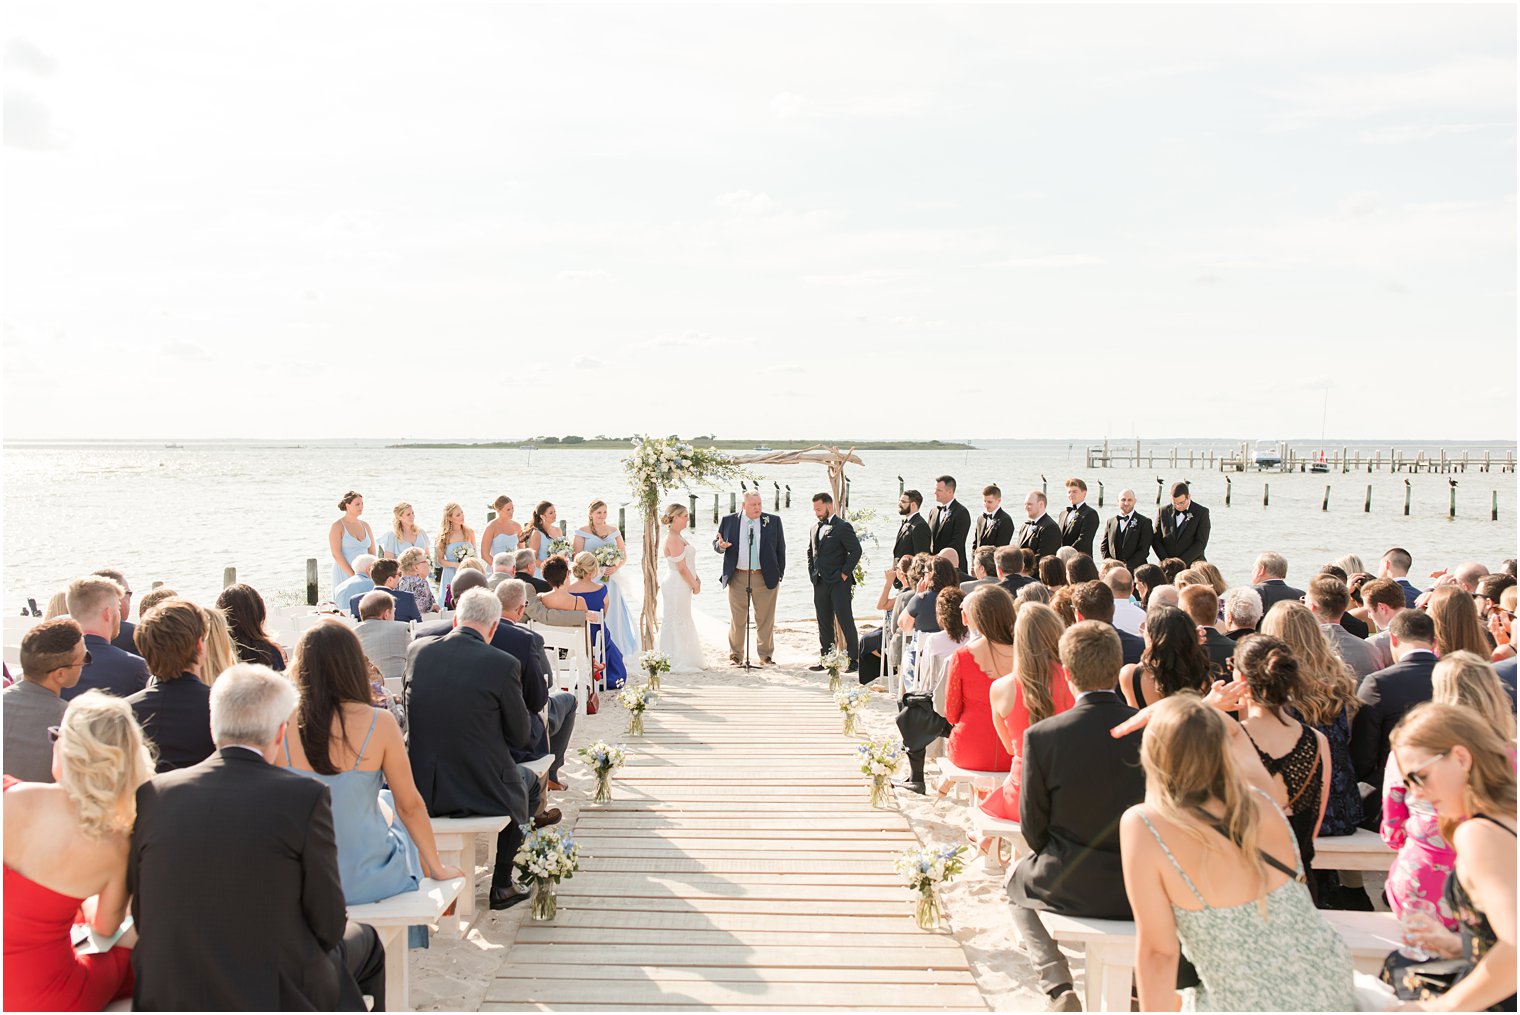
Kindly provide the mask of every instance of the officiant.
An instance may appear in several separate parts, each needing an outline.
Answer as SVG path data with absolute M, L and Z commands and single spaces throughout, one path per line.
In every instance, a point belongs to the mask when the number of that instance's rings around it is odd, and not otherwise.
M 762 665 L 774 665 L 774 621 L 778 590 L 785 568 L 785 543 L 782 522 L 778 515 L 763 512 L 760 493 L 751 491 L 745 494 L 741 511 L 722 517 L 713 544 L 714 551 L 724 554 L 720 584 L 726 588 L 730 610 L 729 657 L 732 664 L 741 666 L 745 655 L 749 609 L 752 604 L 756 629 L 756 648 Z

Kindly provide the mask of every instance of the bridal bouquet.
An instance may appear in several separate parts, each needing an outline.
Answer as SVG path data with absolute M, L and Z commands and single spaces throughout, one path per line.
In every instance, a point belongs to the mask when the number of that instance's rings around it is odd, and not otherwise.
M 834 696 L 836 704 L 843 714 L 843 735 L 852 735 L 856 732 L 855 725 L 855 715 L 868 704 L 871 696 L 865 687 L 858 687 L 847 691 L 837 691 Z
M 610 543 L 596 549 L 593 554 L 599 565 L 606 569 L 618 566 L 626 560 L 626 554 L 614 543 Z
M 601 739 L 587 747 L 580 748 L 577 753 L 594 771 L 597 782 L 593 803 L 605 803 L 611 801 L 611 778 L 613 773 L 625 763 L 626 757 L 622 746 L 609 745 Z
M 840 688 L 840 674 L 849 664 L 848 652 L 836 645 L 820 657 L 820 663 L 829 674 L 829 690 L 836 691 Z
M 920 929 L 932 930 L 938 925 L 940 918 L 939 904 L 934 894 L 935 887 L 963 871 L 965 862 L 963 858 L 968 849 L 966 845 L 937 847 L 927 846 L 913 846 L 899 853 L 895 862 L 895 869 L 904 879 L 908 887 L 919 894 L 915 917 Z
M 474 555 L 474 547 L 468 544 L 463 544 L 455 551 L 454 560 L 457 562 L 461 562 L 467 558 Z
M 904 753 L 904 747 L 900 740 L 891 738 L 877 738 L 861 744 L 857 747 L 856 756 L 861 772 L 872 779 L 871 806 L 880 806 L 885 797 L 889 777 L 894 773 Z
M 553 918 L 557 909 L 557 888 L 561 879 L 570 879 L 579 867 L 579 847 L 568 833 L 561 833 L 556 827 L 530 830 L 513 859 L 514 868 L 520 881 L 531 884 L 534 888 L 531 916 L 534 921 L 547 921 Z
M 665 654 L 656 650 L 651 650 L 641 654 L 639 658 L 639 664 L 649 676 L 648 687 L 658 691 L 660 687 L 660 674 L 671 671 L 671 663 L 669 657 Z
M 548 547 L 548 556 L 558 555 L 563 556 L 568 560 L 573 559 L 573 546 L 570 540 L 561 537 L 550 540 Z
M 628 732 L 635 735 L 643 735 L 643 714 L 656 696 L 656 691 L 647 684 L 636 688 L 631 686 L 624 687 L 618 694 L 618 700 L 630 713 Z

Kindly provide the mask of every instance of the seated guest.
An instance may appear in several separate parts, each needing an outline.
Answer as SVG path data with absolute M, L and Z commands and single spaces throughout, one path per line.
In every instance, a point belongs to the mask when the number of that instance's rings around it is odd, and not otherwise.
M 1359 680 L 1380 668 L 1376 654 L 1368 643 L 1345 628 L 1342 622 L 1351 598 L 1343 582 L 1331 575 L 1319 575 L 1310 581 L 1304 602 L 1320 624 L 1325 637 L 1334 645 L 1338 654 L 1352 669 Z
M 122 572 L 110 568 L 93 571 L 94 576 L 106 578 L 116 583 L 122 590 L 119 603 L 121 621 L 120 628 L 112 643 L 116 647 L 128 653 L 138 654 L 135 645 L 135 625 L 128 620 L 131 610 L 132 591 Z M 140 606 L 139 620 L 144 612 Z
M 441 618 L 421 623 L 412 631 L 413 643 L 424 637 L 441 637 L 450 633 L 456 626 L 451 618 Z M 487 579 L 483 573 L 469 569 L 456 571 L 455 581 L 460 582 L 456 593 L 461 595 L 466 591 L 477 588 L 484 589 Z
M 61 692 L 62 699 L 66 702 L 88 690 L 97 689 L 125 698 L 145 688 L 149 674 L 147 665 L 138 653 L 125 651 L 115 643 L 122 623 L 121 603 L 125 597 L 124 588 L 111 579 L 99 576 L 89 576 L 71 581 L 67 590 L 68 613 L 83 631 L 87 662 L 77 683 Z
M 516 552 L 514 577 L 525 582 L 527 597 L 524 613 L 532 622 L 565 627 L 582 627 L 588 623 L 600 623 L 601 611 L 582 611 L 580 606 L 557 608 L 548 607 L 539 600 L 542 594 L 554 592 L 554 586 L 534 573 L 540 563 L 534 558 L 531 550 L 521 549 Z M 568 581 L 568 564 L 565 577 Z
M 375 589 L 361 598 L 358 611 L 360 621 L 354 630 L 366 658 L 378 668 L 385 680 L 401 680 L 404 674 L 406 652 L 413 638 L 407 626 L 395 620 L 394 600 L 390 591 L 385 589 Z
M 1197 584 L 1182 589 L 1179 594 L 1179 607 L 1193 621 L 1202 637 L 1202 645 L 1210 660 L 1215 679 L 1226 679 L 1227 662 L 1234 654 L 1236 642 L 1222 634 L 1214 625 L 1218 616 L 1218 597 L 1208 584 Z
M 374 585 L 374 590 L 384 590 L 391 595 L 394 605 L 394 620 L 403 623 L 422 620 L 415 597 L 410 593 L 400 588 L 399 565 L 395 560 L 381 559 L 373 564 L 369 573 Z M 346 604 L 351 616 L 358 618 L 360 603 L 366 593 L 352 597 Z
M 1340 582 L 1346 587 L 1347 597 L 1347 611 L 1343 613 L 1338 623 L 1353 637 L 1360 641 L 1365 641 L 1370 632 L 1365 621 L 1349 613 L 1352 600 L 1351 577 L 1336 564 L 1326 564 L 1321 567 L 1316 577 L 1331 577 Z M 1305 592 L 1304 602 L 1309 602 L 1309 592 Z M 1373 669 L 1380 668 L 1374 665 Z
M 1053 597 L 1049 588 L 1038 582 L 1033 582 L 1022 587 L 1016 599 L 1016 604 L 1028 602 L 1037 602 L 1043 605 L 1049 605 Z
M 1054 555 L 1040 557 L 1037 564 L 1039 581 L 1053 591 L 1058 588 L 1067 584 L 1065 565 Z
M 1286 707 L 1302 695 L 1300 670 L 1287 644 L 1264 633 L 1239 641 L 1233 667 L 1237 679 L 1245 682 L 1248 692 L 1239 722 L 1262 763 L 1287 799 L 1286 812 L 1296 840 L 1300 863 L 1305 873 L 1311 897 L 1318 901 L 1318 889 L 1312 868 L 1314 844 L 1330 792 L 1330 781 L 1325 776 L 1332 766 L 1327 737 L 1291 716 Z
M 1157 565 L 1146 563 L 1138 567 L 1133 573 L 1134 593 L 1141 608 L 1148 611 L 1150 598 L 1153 590 L 1169 585 L 1164 573 Z
M 408 652 L 410 760 L 417 788 L 433 817 L 498 815 L 512 818 L 500 833 L 489 907 L 503 910 L 528 898 L 512 882 L 513 860 L 539 797 L 539 782 L 530 770 L 518 768 L 510 751 L 532 745 L 533 731 L 521 688 L 521 665 L 513 657 L 489 645 L 500 620 L 500 601 L 482 587 L 463 591 L 452 632 L 445 636 L 417 638 Z
M 1075 621 L 1093 620 L 1113 624 L 1116 606 L 1113 593 L 1108 585 L 1101 581 L 1093 580 L 1069 587 L 1072 591 L 1072 601 Z M 1121 642 L 1124 664 L 1138 663 L 1144 651 L 1144 638 L 1120 629 L 1114 625 Z
M 1065 576 L 1067 585 L 1076 585 L 1089 581 L 1099 580 L 1099 571 L 1097 565 L 1090 556 L 1078 552 L 1065 562 Z
M 1186 561 L 1179 557 L 1168 557 L 1161 560 L 1159 565 L 1168 585 L 1173 585 L 1178 577 L 1188 566 Z
M 145 617 L 152 608 L 162 602 L 172 598 L 181 598 L 176 591 L 166 586 L 158 586 L 143 596 L 139 602 L 139 617 Z
M 1131 918 L 1121 870 L 1118 822 L 1125 809 L 1141 801 L 1146 787 L 1139 766 L 1140 733 L 1114 737 L 1110 730 L 1136 713 L 1125 705 L 1114 688 L 1122 657 L 1118 637 L 1111 625 L 1086 621 L 1066 629 L 1059 639 L 1060 661 L 1076 703 L 1067 711 L 1030 726 L 1024 734 L 1019 820 L 1022 834 L 1031 852 L 1012 869 L 1007 885 L 1013 920 L 1053 1010 L 1080 1011 L 1068 963 L 1040 920 L 1038 911 L 1121 920 Z
M 438 605 L 428 579 L 430 568 L 426 552 L 418 547 L 411 547 L 403 551 L 397 559 L 399 571 L 399 575 L 396 589 L 410 593 L 414 597 L 420 615 L 438 611 Z
M 1392 744 L 1404 784 L 1434 807 L 1443 831 L 1455 847 L 1455 867 L 1444 888 L 1443 907 L 1458 916 L 1459 936 L 1453 936 L 1437 925 L 1427 923 L 1425 933 L 1411 933 L 1414 943 L 1441 958 L 1465 960 L 1448 991 L 1412 1006 L 1417 1009 L 1458 1011 L 1511 1010 L 1515 1007 L 1516 960 L 1515 919 L 1516 780 L 1513 744 L 1504 742 L 1485 717 L 1459 706 L 1429 702 L 1411 711 L 1394 732 Z M 1394 984 L 1404 983 L 1397 970 L 1404 960 L 1394 952 L 1387 960 Z
M 1262 600 L 1254 588 L 1246 587 L 1238 587 L 1228 590 L 1224 597 L 1224 618 L 1225 636 L 1234 641 L 1238 641 L 1243 637 L 1255 632 L 1261 621 L 1263 614 Z
M 459 870 L 440 862 L 426 806 L 416 788 L 400 726 L 388 710 L 371 706 L 364 655 L 355 634 L 339 623 L 321 623 L 305 632 L 298 643 L 289 673 L 300 697 L 273 763 L 314 779 L 328 788 L 344 900 L 349 906 L 374 902 L 417 889 L 421 877 L 444 879 L 462 876 Z M 412 934 L 413 946 L 426 946 L 426 928 Z
M 1488 629 L 1495 642 L 1495 647 L 1490 659 L 1496 663 L 1514 659 L 1517 653 L 1514 643 L 1515 639 L 1513 631 L 1517 605 L 1517 586 L 1511 585 L 1503 589 L 1489 614 Z
M 158 773 L 194 766 L 212 755 L 215 749 L 210 730 L 210 687 L 199 678 L 204 660 L 206 620 L 201 608 L 185 599 L 172 599 L 151 610 L 138 624 L 136 639 L 155 679 L 148 687 L 127 699 L 146 736 L 156 747 Z
M 886 570 L 875 608 L 884 614 L 885 624 L 860 636 L 860 657 L 859 684 L 869 685 L 881 675 L 884 642 L 895 666 L 899 657 L 897 651 L 900 646 L 896 644 L 902 636 L 894 622 L 900 597 L 899 592 L 907 587 L 906 573 L 912 562 L 912 556 L 903 555 L 894 566 Z
M 1048 605 L 1058 614 L 1064 626 L 1070 626 L 1077 622 L 1076 612 L 1073 603 L 1074 587 L 1068 584 L 1055 589 Z
M 335 588 L 333 594 L 333 601 L 341 609 L 347 609 L 351 600 L 362 596 L 377 586 L 371 575 L 371 571 L 379 557 L 366 553 L 357 556 L 351 562 L 355 572 Z
M 1429 800 L 1406 789 L 1396 756 L 1391 754 L 1384 774 L 1382 838 L 1389 847 L 1399 851 L 1385 884 L 1385 896 L 1394 915 L 1400 915 L 1410 900 L 1424 900 L 1437 904 L 1437 913 L 1449 932 L 1458 931 L 1457 916 L 1444 900 L 1446 885 L 1456 854 L 1441 831 L 1439 818 Z M 1512 704 L 1492 667 L 1471 653 L 1460 652 L 1438 661 L 1432 673 L 1433 701 L 1473 709 L 1499 736 L 1513 756 L 1516 722 Z
M 515 569 L 516 550 L 496 553 L 492 558 L 491 572 L 488 576 L 487 589 L 493 591 L 505 580 L 515 577 Z
M 1435 625 L 1435 652 L 1442 658 L 1459 651 L 1468 651 L 1485 658 L 1490 657 L 1494 646 L 1479 616 L 1472 596 L 1458 586 L 1442 586 L 1431 593 L 1428 605 L 1428 613 Z
M 128 845 L 137 811 L 134 800 L 137 789 L 152 774 L 152 760 L 130 709 L 122 700 L 98 691 L 72 700 L 55 730 L 57 739 L 52 748 L 55 785 L 19 781 L 6 774 L 4 781 L 4 1010 L 9 1011 L 97 1011 L 132 992 L 131 943 L 94 954 L 77 954 L 70 935 L 81 906 L 93 933 L 107 940 L 116 934 L 126 914 L 128 902 Z
M 1405 596 L 1405 608 L 1414 608 L 1421 591 L 1408 580 L 1407 575 L 1412 565 L 1412 558 L 1408 551 L 1399 547 L 1394 547 L 1385 552 L 1379 566 L 1378 577 L 1390 580 L 1397 584 Z
M 1359 782 L 1380 786 L 1390 751 L 1389 740 L 1393 729 L 1409 710 L 1432 697 L 1432 671 L 1437 660 L 1434 651 L 1435 629 L 1431 618 L 1422 611 L 1407 609 L 1398 613 L 1389 623 L 1390 647 L 1396 662 L 1391 666 L 1375 672 L 1362 680 L 1357 694 L 1364 706 L 1357 712 L 1353 722 L 1351 744 L 1352 758 Z M 1381 802 L 1377 793 L 1365 797 L 1362 827 L 1377 830 L 1381 821 Z
M 1061 637 L 1066 627 L 1050 608 L 1041 604 L 1026 604 L 1019 612 L 1013 639 L 1013 671 L 992 682 L 989 696 L 993 725 L 999 740 L 1012 759 L 1008 777 L 1002 785 L 987 796 L 979 806 L 992 816 L 1019 821 L 1024 733 L 1035 724 L 1065 711 L 1075 704 L 1074 695 L 1061 667 L 1059 649 Z
M 1305 591 L 1287 584 L 1288 565 L 1285 556 L 1269 551 L 1259 555 L 1253 568 L 1251 584 L 1260 596 L 1264 614 L 1277 602 L 1286 600 L 1301 601 Z
M 286 664 L 285 654 L 266 631 L 265 624 L 267 615 L 263 599 L 253 587 L 240 583 L 226 587 L 218 597 L 216 605 L 226 615 L 239 659 L 245 662 L 265 665 L 277 671 L 283 671 Z
M 952 763 L 964 769 L 979 771 L 1009 772 L 1012 758 L 999 741 L 993 726 L 989 694 L 992 681 L 1013 670 L 1013 601 L 1002 588 L 983 587 L 965 600 L 964 608 L 968 624 L 974 634 L 972 640 L 952 656 L 948 669 L 945 718 L 955 726 L 948 739 L 946 754 Z
M 61 698 L 61 691 L 76 684 L 89 660 L 81 629 L 71 618 L 62 617 L 38 623 L 23 634 L 20 648 L 22 679 L 7 687 L 0 696 L 0 713 L 3 717 L 3 772 L 25 782 L 52 782 L 53 747 L 48 730 L 60 724 L 67 705 Z
M 951 587 L 940 590 L 934 601 L 936 630 L 922 635 L 917 648 L 917 672 L 920 676 L 919 685 L 926 690 L 934 684 L 953 656 L 970 640 L 971 632 L 965 621 L 964 606 L 967 596 L 958 588 Z
M 474 556 L 467 556 L 458 562 L 455 572 L 455 578 L 460 572 L 473 571 L 481 575 L 482 587 L 488 580 L 488 568 L 484 560 Z M 460 590 L 455 590 L 451 579 L 444 587 L 444 605 L 446 609 L 456 609 Z
M 1129 570 L 1121 565 L 1108 570 L 1101 579 L 1111 591 L 1115 606 L 1113 623 L 1116 628 L 1140 639 L 1146 612 L 1131 598 L 1134 591 L 1132 575 Z
M 533 551 L 526 549 L 520 549 L 515 552 L 514 559 L 514 576 L 528 584 L 530 588 L 541 594 L 551 591 L 552 587 L 537 574 L 539 566 L 537 558 L 533 555 Z
M 1019 547 L 1009 545 L 998 547 L 994 553 L 994 563 L 1000 583 L 1011 595 L 1016 597 L 1023 586 L 1031 583 L 1035 580 L 1024 571 L 1024 555 Z
M 70 615 L 67 600 L 67 588 L 56 592 L 50 597 L 44 611 L 43 619 L 53 619 L 57 617 Z
M 138 942 L 131 957 L 135 974 L 134 1010 L 179 1011 L 365 1010 L 362 994 L 373 996 L 376 1010 L 384 1010 L 384 952 L 372 928 L 347 922 L 328 789 L 310 779 L 274 767 L 297 696 L 291 681 L 264 666 L 241 664 L 219 676 L 210 697 L 211 728 L 219 752 L 197 766 L 159 775 L 139 788 L 127 875 Z
M 1149 599 L 1147 609 L 1148 614 L 1154 610 L 1162 608 L 1180 609 L 1180 590 L 1173 585 L 1163 585 L 1152 590 Z
M 1388 626 L 1396 614 L 1406 608 L 1403 590 L 1393 581 L 1386 579 L 1375 579 L 1362 585 L 1362 596 L 1366 609 L 1366 618 L 1372 632 L 1366 640 L 1373 651 L 1380 670 L 1392 665 L 1394 661 L 1389 640 Z
M 554 675 L 542 636 L 521 626 L 526 600 L 527 586 L 513 577 L 498 585 L 494 592 L 501 609 L 500 621 L 491 641 L 492 645 L 514 657 L 520 663 L 523 698 L 533 729 L 533 745 L 527 748 L 514 749 L 513 756 L 519 762 L 528 762 L 552 752 L 554 760 L 547 774 L 551 789 L 562 790 L 566 787 L 558 779 L 573 730 L 578 703 L 574 692 L 550 692 Z M 559 809 L 550 808 L 535 815 L 535 824 L 541 827 L 558 821 Z M 540 718 L 540 713 L 546 713 L 547 722 Z
M 201 680 L 209 686 L 214 684 L 216 677 L 238 663 L 236 649 L 225 614 L 217 606 L 202 607 L 207 628 L 205 656 L 200 675 Z
M 980 586 L 998 583 L 995 555 L 998 547 L 984 545 L 976 548 L 972 555 L 972 579 L 959 584 L 960 591 L 965 594 Z
M 1338 932 L 1316 911 L 1302 883 L 1293 831 L 1269 795 L 1254 787 L 1235 763 L 1229 741 L 1240 729 L 1194 695 L 1175 695 L 1156 706 L 1145 731 L 1141 757 L 1144 768 L 1145 801 L 1125 812 L 1120 826 L 1124 883 L 1136 926 L 1136 974 L 1140 1010 L 1253 1011 L 1355 1011 L 1352 957 Z M 1179 958 L 1186 956 L 1201 983 L 1179 997 L 1176 989 Z
M 1179 691 L 1206 692 L 1213 680 L 1211 660 L 1199 642 L 1196 626 L 1188 615 L 1173 607 L 1154 606 L 1147 614 L 1144 638 L 1145 648 L 1139 663 L 1123 666 L 1119 674 L 1119 687 L 1127 703 L 1136 708 L 1157 702 Z

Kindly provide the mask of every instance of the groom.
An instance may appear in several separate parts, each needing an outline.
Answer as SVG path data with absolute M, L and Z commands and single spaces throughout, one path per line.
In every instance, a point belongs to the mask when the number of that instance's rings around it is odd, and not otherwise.
M 756 645 L 762 664 L 773 665 L 773 630 L 778 586 L 785 571 L 785 541 L 780 516 L 763 512 L 760 493 L 751 491 L 745 494 L 742 512 L 728 515 L 721 520 L 713 546 L 715 551 L 724 554 L 720 584 L 727 588 L 731 619 L 729 635 L 730 659 L 735 666 L 742 663 L 747 640 L 747 595 L 752 596 L 757 630 Z
M 853 527 L 835 513 L 831 493 L 821 492 L 813 496 L 813 506 L 817 522 L 813 527 L 807 554 L 810 578 L 814 586 L 815 610 L 819 627 L 821 652 L 826 655 L 835 645 L 836 622 L 844 637 L 849 660 L 846 672 L 856 672 L 860 663 L 857 631 L 853 617 L 851 599 L 855 585 L 854 571 L 862 556 L 862 549 Z M 808 668 L 815 671 L 825 669 L 821 664 Z

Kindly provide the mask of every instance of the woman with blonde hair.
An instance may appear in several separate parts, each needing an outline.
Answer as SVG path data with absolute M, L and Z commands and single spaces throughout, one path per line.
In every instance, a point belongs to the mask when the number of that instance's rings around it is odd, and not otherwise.
M 1453 985 L 1441 992 L 1405 977 L 1400 967 L 1406 962 L 1397 951 L 1389 956 L 1384 972 L 1402 998 L 1419 1000 L 1416 1009 L 1456 1011 L 1507 1010 L 1515 1009 L 1516 959 L 1516 783 L 1513 744 L 1502 739 L 1489 718 L 1463 706 L 1429 701 L 1411 710 L 1393 731 L 1389 743 L 1406 792 L 1429 803 L 1438 817 L 1440 833 L 1455 846 L 1454 869 L 1443 890 L 1443 908 L 1455 915 L 1459 933 L 1453 934 L 1433 919 L 1405 929 L 1408 940 L 1438 958 L 1466 960 Z
M 571 566 L 571 575 L 575 580 L 565 587 L 565 591 L 581 601 L 588 611 L 602 611 L 604 617 L 609 593 L 606 585 L 599 581 L 601 566 L 592 553 L 583 552 L 576 555 Z M 589 625 L 589 634 L 594 646 L 598 647 L 605 670 L 605 686 L 610 689 L 621 688 L 626 681 L 625 661 L 616 641 L 610 637 L 598 638 L 604 624 L 594 623 Z M 544 573 L 547 581 L 547 566 Z
M 1189 1010 L 1212 1011 L 1355 1011 L 1352 959 L 1342 938 L 1315 908 L 1304 886 L 1294 833 L 1271 798 L 1248 781 L 1230 747 L 1229 721 L 1197 695 L 1179 692 L 1152 706 L 1140 753 L 1146 776 L 1146 801 L 1126 811 L 1120 825 L 1124 879 L 1136 926 L 1136 973 L 1140 1010 L 1147 1011 Z M 1201 986 L 1176 993 L 1178 955 L 1185 955 L 1197 971 Z
M 1018 821 L 1024 734 L 1028 727 L 1074 706 L 1075 698 L 1061 668 L 1058 645 L 1066 626 L 1052 608 L 1038 603 L 1025 603 L 1019 611 L 1013 634 L 1013 670 L 993 681 L 989 694 L 993 729 L 1012 760 L 1008 777 L 1002 785 L 987 796 L 979 806 L 990 816 Z
M 129 952 L 135 936 L 125 936 L 117 946 L 95 954 L 77 954 L 70 937 L 75 918 L 82 908 L 94 936 L 110 941 L 128 913 L 127 871 L 131 832 L 136 819 L 136 790 L 154 774 L 154 760 L 130 707 L 121 699 L 92 689 L 71 700 L 58 727 L 48 732 L 54 739 L 52 774 L 56 784 L 28 783 L 4 776 L 4 1010 L 99 1011 L 114 999 L 130 997 L 133 983 Z
M 692 616 L 692 598 L 701 593 L 701 579 L 696 573 L 691 547 L 683 535 L 690 521 L 688 507 L 672 502 L 659 520 L 667 529 L 661 550 L 661 557 L 665 564 L 662 592 L 659 650 L 669 658 L 672 673 L 692 673 L 702 671 L 704 662 L 701 641 Z
M 442 569 L 438 594 L 447 602 L 449 590 L 458 566 L 464 559 L 475 555 L 475 533 L 466 523 L 463 509 L 458 503 L 450 502 L 444 506 L 443 515 L 435 545 L 435 560 Z
M 43 619 L 48 620 L 68 615 L 67 590 L 59 590 L 50 597 L 45 607 Z
M 1516 737 L 1516 720 L 1515 709 L 1494 666 L 1479 654 L 1466 651 L 1457 651 L 1443 657 L 1432 670 L 1432 700 L 1469 707 L 1484 717 L 1507 744 L 1514 744 Z
M 394 505 L 391 529 L 379 538 L 378 544 L 385 558 L 398 559 L 407 549 L 415 547 L 426 553 L 428 542 L 427 533 L 415 524 L 415 513 L 411 505 L 405 501 Z
M 575 531 L 572 540 L 573 555 L 585 552 L 594 554 L 607 547 L 615 547 L 622 560 L 602 567 L 601 579 L 607 590 L 605 614 L 605 621 L 608 640 L 615 643 L 624 659 L 635 658 L 639 653 L 641 646 L 630 609 L 627 604 L 628 596 L 618 576 L 627 555 L 627 549 L 621 532 L 615 527 L 608 524 L 608 504 L 600 499 L 590 502 L 586 527 Z
M 220 674 L 240 661 L 238 657 L 226 615 L 218 607 L 201 607 L 205 616 L 207 632 L 205 646 L 205 656 L 199 674 L 201 681 L 211 687 Z
M 1471 596 L 1461 586 L 1449 585 L 1434 589 L 1427 604 L 1427 610 L 1435 626 L 1437 656 L 1444 657 L 1458 651 L 1468 651 L 1486 658 L 1492 654 L 1493 648 Z
M 1318 619 L 1302 602 L 1280 601 L 1273 606 L 1261 623 L 1261 633 L 1284 641 L 1298 665 L 1300 680 L 1288 711 L 1325 738 L 1329 746 L 1329 795 L 1319 835 L 1329 837 L 1354 835 L 1362 819 L 1362 803 L 1350 750 L 1352 719 L 1361 706 L 1354 673 L 1321 629 Z M 1326 890 L 1329 874 L 1321 877 L 1321 890 Z

